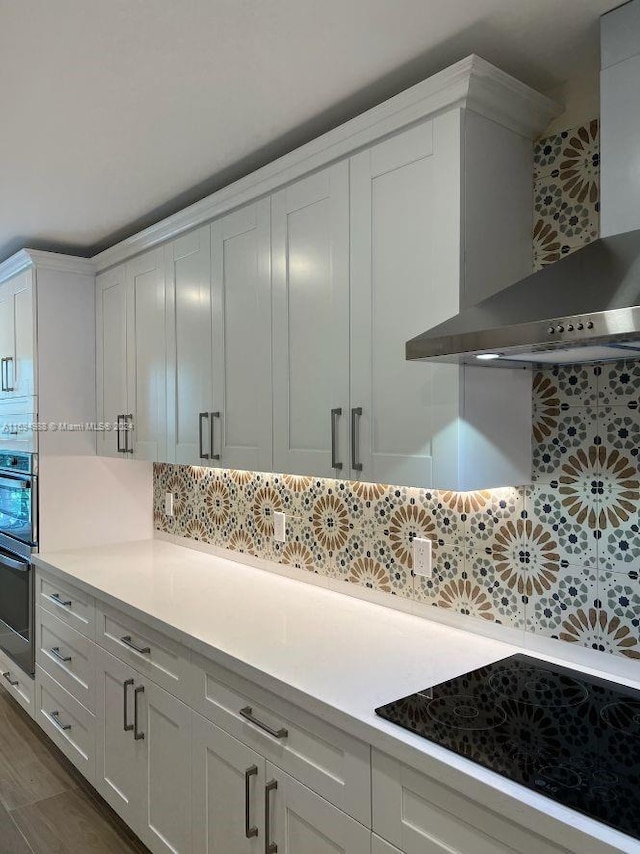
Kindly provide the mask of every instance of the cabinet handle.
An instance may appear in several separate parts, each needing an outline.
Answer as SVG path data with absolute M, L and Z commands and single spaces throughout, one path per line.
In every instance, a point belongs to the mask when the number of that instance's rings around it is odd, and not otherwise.
M 134 679 L 128 679 L 123 682 L 123 730 L 126 732 L 133 731 L 135 725 L 128 723 L 128 688 L 134 684 Z
M 202 459 L 209 459 L 209 454 L 204 452 L 203 443 L 203 423 L 205 419 L 209 418 L 209 413 L 205 412 L 201 412 L 198 416 L 199 424 L 199 457 Z
M 288 730 L 284 727 L 277 730 L 265 723 L 261 721 L 253 715 L 252 707 L 248 706 L 240 709 L 240 715 L 253 724 L 277 739 L 285 739 L 288 735 Z
M 70 608 L 72 604 L 72 600 L 63 600 L 60 593 L 52 593 L 48 598 L 61 607 Z
M 270 825 L 270 792 L 277 790 L 278 784 L 276 780 L 272 780 L 265 786 L 265 854 L 277 854 L 278 848 L 277 843 L 270 841 L 271 832 Z
M 338 419 L 342 414 L 342 407 L 331 409 L 331 468 L 339 470 L 343 468 L 343 464 L 336 459 L 337 451 L 337 427 Z
M 12 376 L 15 373 L 14 368 L 14 361 L 13 357 L 6 357 L 5 360 L 6 386 L 3 390 L 10 392 L 14 391 L 15 389 L 14 385 L 9 386 L 9 363 L 11 363 L 12 371 Z
M 122 429 L 122 425 L 124 418 L 120 413 L 117 417 L 117 428 L 116 432 L 117 436 L 117 453 L 124 453 L 124 449 L 121 444 Z
M 64 724 L 59 720 L 59 716 L 60 712 L 56 710 L 51 712 L 49 716 L 53 722 L 59 729 L 63 731 L 67 731 L 71 729 L 71 724 Z
M 60 651 L 60 647 L 53 647 L 50 651 L 51 655 L 52 655 L 57 659 L 62 662 L 66 663 L 72 660 L 72 656 L 64 656 Z
M 210 413 L 211 420 L 210 423 L 210 441 L 211 459 L 220 461 L 221 457 L 221 453 L 213 454 L 214 442 L 214 421 L 216 418 L 219 422 L 222 414 L 218 411 Z M 222 446 L 222 435 L 220 435 L 220 446 Z
M 139 731 L 138 724 L 138 698 L 139 694 L 144 693 L 145 689 L 144 686 L 137 686 L 134 691 L 134 740 L 142 740 L 146 737 L 143 732 Z
M 258 768 L 255 764 L 245 770 L 245 837 L 249 839 L 258 836 L 259 832 L 257 826 L 250 826 L 250 780 L 252 776 L 258 776 Z
M 360 453 L 359 438 L 359 420 L 361 417 L 363 412 L 362 407 L 354 407 L 351 411 L 351 439 L 352 467 L 353 471 L 362 471 L 364 465 L 359 460 Z
M 131 636 L 124 636 L 120 638 L 122 643 L 136 652 L 140 654 L 146 655 L 151 653 L 151 649 L 149 646 L 143 647 L 137 645 L 133 641 Z
M 12 680 L 11 677 L 10 671 L 7 671 L 2 674 L 3 678 L 8 682 L 11 687 L 15 687 L 19 685 L 19 680 Z
M 1 389 L 3 392 L 7 390 L 5 383 L 5 364 L 6 358 L 2 357 L 0 360 L 0 367 Z
M 129 438 L 133 431 L 133 416 L 131 413 L 123 416 L 125 425 L 125 444 L 124 453 L 133 454 L 134 450 L 133 447 L 130 447 Z

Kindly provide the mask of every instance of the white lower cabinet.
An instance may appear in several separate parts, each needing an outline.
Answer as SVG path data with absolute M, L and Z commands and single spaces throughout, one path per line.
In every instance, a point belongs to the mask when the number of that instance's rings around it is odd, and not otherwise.
M 0 670 L 1 684 L 27 712 L 32 718 L 34 715 L 34 695 L 35 691 L 34 680 L 26 674 L 19 668 L 15 664 L 10 658 L 0 651 Z
M 188 707 L 130 667 L 103 650 L 98 650 L 96 787 L 104 798 L 154 852 L 187 852 L 191 850 L 190 759 L 191 713 Z
M 399 849 L 391 845 L 380 837 L 375 834 L 372 834 L 371 847 L 371 854 L 404 854 Z
M 265 851 L 281 854 L 369 854 L 371 847 L 371 835 L 370 830 L 342 812 L 306 787 L 267 761 L 267 780 L 265 786 Z

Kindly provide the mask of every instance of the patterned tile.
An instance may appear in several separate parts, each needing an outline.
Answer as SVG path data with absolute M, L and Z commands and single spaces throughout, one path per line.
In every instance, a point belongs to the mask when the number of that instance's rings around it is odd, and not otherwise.
M 618 575 L 604 572 L 600 577 L 599 610 L 600 626 L 600 650 L 636 659 L 640 658 L 640 583 L 637 578 L 622 578 Z
M 496 535 L 503 526 L 508 523 L 515 523 L 522 518 L 524 510 L 524 490 L 516 487 L 507 487 L 474 493 L 475 499 L 474 509 L 467 515 L 465 523 L 465 546 L 467 550 L 491 554 L 494 548 Z
M 604 406 L 628 407 L 634 409 L 640 408 L 640 361 L 622 361 L 602 365 L 599 383 L 599 403 Z
M 544 584 L 536 586 L 526 597 L 525 611 L 527 631 L 586 645 L 593 646 L 597 634 L 594 626 L 589 633 L 588 624 L 580 629 L 585 614 L 598 605 L 598 577 L 593 569 L 570 566 L 559 570 L 545 580 Z
M 515 628 L 522 628 L 525 623 L 525 607 L 523 595 L 514 587 L 509 585 L 497 570 L 496 560 L 484 553 L 469 552 L 465 558 L 465 574 L 472 583 L 482 588 L 488 596 L 492 604 L 493 621 Z
M 565 130 L 552 136 L 541 139 L 536 142 L 534 146 L 534 179 L 536 180 L 542 175 L 546 175 L 555 170 L 557 176 L 559 164 L 563 149 L 567 142 L 569 137 L 569 131 Z
M 536 441 L 534 436 L 532 459 L 532 478 L 534 482 L 551 482 L 559 479 L 567 462 L 580 451 L 588 452 L 588 449 L 596 443 L 598 431 L 597 409 L 590 407 L 572 407 L 558 413 L 554 418 L 548 417 L 544 423 L 546 436 L 540 441 Z
M 417 601 L 427 604 L 437 605 L 439 594 L 442 588 L 447 584 L 464 577 L 464 555 L 460 548 L 454 547 L 447 547 L 446 545 L 433 552 L 433 573 L 431 578 L 416 575 L 414 579 L 414 596 Z
M 539 536 L 546 534 L 553 545 L 551 550 L 557 555 L 557 561 L 562 568 L 570 565 L 590 567 L 596 565 L 598 552 L 598 530 L 577 522 L 575 518 L 571 516 L 563 502 L 558 486 L 545 483 L 537 483 L 526 490 L 525 505 L 527 519 L 531 521 L 532 529 Z

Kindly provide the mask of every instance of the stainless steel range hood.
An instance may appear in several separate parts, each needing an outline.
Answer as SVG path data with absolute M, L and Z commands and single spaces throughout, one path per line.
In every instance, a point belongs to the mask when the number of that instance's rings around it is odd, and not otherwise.
M 600 239 L 497 293 L 491 297 L 409 341 L 406 345 L 406 359 L 512 367 L 517 363 L 567 363 L 640 358 L 640 229 L 620 235 Z
M 406 343 L 406 359 L 512 367 L 517 364 L 590 362 L 640 357 L 640 229 L 640 209 L 640 174 L 638 154 L 638 111 L 640 84 L 640 0 L 631 0 L 601 18 L 601 105 L 602 159 L 601 182 L 603 237 L 550 266 L 531 275 Z

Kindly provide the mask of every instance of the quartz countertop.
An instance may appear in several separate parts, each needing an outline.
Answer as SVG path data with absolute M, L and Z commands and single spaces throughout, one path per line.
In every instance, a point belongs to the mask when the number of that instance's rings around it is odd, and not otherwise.
M 578 827 L 618 851 L 640 852 L 640 843 L 374 715 L 376 707 L 518 652 L 532 655 L 530 650 L 335 592 L 215 555 L 155 539 L 36 555 L 34 564 L 61 576 L 95 596 L 165 632 L 191 648 L 385 752 L 433 775 L 432 761 L 440 762 L 438 779 L 497 809 L 511 813 L 510 805 L 526 804 L 531 808 L 529 820 L 520 810 L 514 813 L 522 823 L 536 830 L 536 816 L 550 816 L 570 827 Z M 567 665 L 567 661 L 542 654 L 538 657 Z

